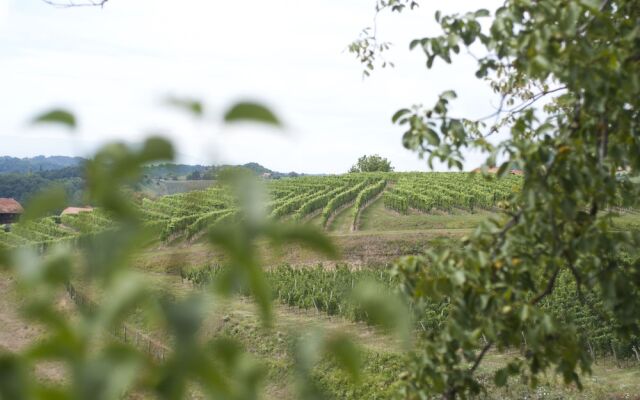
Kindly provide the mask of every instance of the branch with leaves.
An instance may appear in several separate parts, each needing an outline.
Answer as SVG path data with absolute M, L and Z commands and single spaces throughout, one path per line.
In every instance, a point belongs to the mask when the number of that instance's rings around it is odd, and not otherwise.
M 463 169 L 464 149 L 475 148 L 487 154 L 483 170 L 499 165 L 496 177 L 486 173 L 487 179 L 498 179 L 513 167 L 523 170 L 523 188 L 504 203 L 504 212 L 519 218 L 500 217 L 476 229 L 461 248 L 428 251 L 424 257 L 403 260 L 396 266 L 406 292 L 415 302 L 449 300 L 449 316 L 441 332 L 433 332 L 419 348 L 407 390 L 417 396 L 441 395 L 449 399 L 477 394 L 484 389 L 473 374 L 481 362 L 489 344 L 499 350 L 519 346 L 524 337 L 527 343 L 526 359 L 513 359 L 493 376 L 498 387 L 507 384 L 508 377 L 519 375 L 535 386 L 540 373 L 551 367 L 580 387 L 580 373 L 589 372 L 591 359 L 582 337 L 571 322 L 559 319 L 545 307 L 554 297 L 559 280 L 573 279 L 580 302 L 584 300 L 583 290 L 600 301 L 600 313 L 620 338 L 640 333 L 640 326 L 633 310 L 640 306 L 640 274 L 638 258 L 639 232 L 620 232 L 611 221 L 615 204 L 638 208 L 639 185 L 630 183 L 640 174 L 640 140 L 637 135 L 640 88 L 633 56 L 637 54 L 637 37 L 633 20 L 640 18 L 640 11 L 631 1 L 605 2 L 543 0 L 533 3 L 507 1 L 492 13 L 486 9 L 451 15 L 436 13 L 435 20 L 443 28 L 440 36 L 415 39 L 409 46 L 423 51 L 430 69 L 437 60 L 450 64 L 463 48 L 482 48 L 485 55 L 477 58 L 476 78 L 484 79 L 501 98 L 497 111 L 481 119 L 453 117 L 449 112 L 458 95 L 452 91 L 443 92 L 432 109 L 418 106 L 400 109 L 391 120 L 406 127 L 402 144 L 426 158 L 430 165 L 437 160 L 450 167 Z M 491 144 L 485 137 L 502 127 L 509 136 Z M 551 100 L 541 108 L 537 104 L 548 96 Z M 488 126 L 482 121 L 496 117 L 495 123 Z

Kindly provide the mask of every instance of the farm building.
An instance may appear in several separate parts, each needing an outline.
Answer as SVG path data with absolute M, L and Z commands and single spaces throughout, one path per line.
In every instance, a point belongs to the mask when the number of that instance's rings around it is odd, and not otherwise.
M 0 224 L 9 224 L 17 221 L 20 216 L 24 211 L 23 207 L 13 198 L 0 198 Z
M 67 207 L 62 211 L 61 215 L 76 215 L 83 212 L 92 212 L 94 208 L 90 207 Z
M 508 172 L 512 175 L 517 175 L 521 176 L 524 175 L 523 171 L 518 169 L 512 169 Z M 496 174 L 497 173 L 499 168 L 495 167 L 487 169 L 488 173 Z M 482 171 L 481 168 L 477 168 L 472 171 L 472 172 L 476 173 L 480 173 Z

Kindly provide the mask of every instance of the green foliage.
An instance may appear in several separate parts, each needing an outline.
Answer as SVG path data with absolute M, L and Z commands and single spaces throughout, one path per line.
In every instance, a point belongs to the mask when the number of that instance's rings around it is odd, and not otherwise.
M 390 161 L 376 154 L 369 156 L 365 155 L 359 158 L 356 164 L 351 167 L 349 171 L 350 173 L 363 172 L 390 172 L 394 170 L 394 169 L 391 165 Z
M 357 228 L 359 216 L 362 210 L 366 207 L 367 203 L 384 190 L 386 186 L 386 180 L 381 180 L 367 187 L 360 192 L 356 198 L 354 206 L 352 225 L 352 230 L 356 230 Z
M 513 175 L 497 180 L 490 176 L 483 177 L 476 174 L 458 173 L 433 173 L 423 174 L 405 174 L 400 176 L 396 184 L 390 191 L 391 196 L 387 197 L 386 203 L 390 208 L 405 214 L 408 207 L 425 212 L 437 209 L 449 212 L 456 208 L 472 211 L 477 208 L 490 209 L 499 207 L 502 202 L 509 199 L 520 190 L 522 182 L 519 176 Z
M 204 113 L 204 106 L 199 100 L 195 99 L 185 98 L 169 97 L 166 101 L 166 105 L 180 109 L 189 113 L 195 117 L 202 117 Z
M 542 301 L 542 307 L 546 310 L 557 320 L 565 324 L 574 325 L 582 343 L 582 348 L 589 351 L 591 357 L 595 359 L 599 357 L 608 356 L 621 359 L 628 358 L 635 358 L 634 347 L 640 350 L 640 336 L 636 335 L 627 337 L 617 334 L 616 330 L 619 323 L 616 318 L 606 311 L 602 296 L 598 293 L 585 293 L 581 299 L 574 281 L 569 273 L 564 272 L 557 278 L 556 287 L 553 293 Z M 629 260 L 619 259 L 623 265 L 628 265 Z
M 339 193 L 328 202 L 322 211 L 322 225 L 326 228 L 329 221 L 331 217 L 337 212 L 339 208 L 347 204 L 357 198 L 357 197 L 367 186 L 371 182 L 368 178 L 358 184 Z
M 406 196 L 402 196 L 395 193 L 391 191 L 388 191 L 383 194 L 383 202 L 385 207 L 399 212 L 405 215 L 408 211 L 408 202 Z
M 173 159 L 172 145 L 162 138 L 152 137 L 136 148 L 118 142 L 105 146 L 87 164 L 87 199 L 100 208 L 91 212 L 63 216 L 60 224 L 54 219 L 29 219 L 14 225 L 8 234 L 27 239 L 10 252 L 0 246 L 0 267 L 11 272 L 25 299 L 25 318 L 43 326 L 44 338 L 22 349 L 16 349 L 12 355 L 0 353 L 0 394 L 2 398 L 21 399 L 79 398 L 118 399 L 130 394 L 147 393 L 163 399 L 181 399 L 194 390 L 209 398 L 245 399 L 256 398 L 263 375 L 261 367 L 233 343 L 224 340 L 205 345 L 197 339 L 204 316 L 204 293 L 194 293 L 179 299 L 158 297 L 149 283 L 131 269 L 133 256 L 153 241 L 155 232 L 145 222 L 140 209 L 122 188 L 140 178 L 147 163 Z M 232 268 L 231 280 L 215 287 L 218 293 L 230 293 L 233 282 L 249 288 L 262 311 L 266 324 L 270 321 L 270 292 L 261 269 L 254 241 L 267 239 L 277 246 L 287 242 L 298 242 L 332 255 L 336 251 L 326 237 L 311 227 L 276 225 L 254 212 L 249 201 L 255 197 L 246 182 L 234 182 L 241 217 L 234 225 L 213 227 L 209 234 L 210 242 L 225 252 Z M 153 314 L 172 336 L 172 350 L 161 358 L 154 359 L 130 342 L 117 342 L 106 335 L 136 309 Z M 58 308 L 58 295 L 71 286 L 71 280 L 101 298 L 89 307 L 79 308 L 72 319 Z M 354 377 L 357 365 L 352 345 L 347 339 L 328 338 L 323 349 Z M 36 366 L 53 360 L 66 367 L 64 380 L 58 384 L 35 378 Z M 45 251 L 22 245 L 66 234 L 83 231 L 82 237 L 71 245 L 53 245 Z M 34 210 L 27 210 L 35 217 L 48 207 L 44 198 L 33 200 Z
M 277 118 L 273 112 L 259 103 L 251 102 L 240 102 L 235 104 L 225 113 L 224 118 L 226 123 L 250 121 L 278 126 L 282 125 L 281 121 Z
M 61 187 L 53 187 L 48 190 L 41 193 L 27 204 L 26 211 L 22 217 L 22 220 L 29 221 L 44 217 L 50 215 L 63 209 L 68 202 L 65 190 Z
M 55 156 L 41 156 L 20 158 L 7 156 L 0 156 L 0 173 L 31 173 L 69 169 L 80 166 L 85 160 L 79 157 Z
M 357 287 L 374 281 L 385 286 L 385 291 L 391 291 L 394 285 L 389 269 L 371 269 L 353 270 L 345 265 L 338 265 L 331 271 L 321 265 L 311 268 L 297 268 L 287 265 L 281 265 L 266 272 L 266 279 L 272 290 L 272 298 L 290 306 L 321 311 L 331 315 L 339 315 L 354 321 L 374 322 L 369 317 L 366 309 L 353 300 L 352 291 Z M 184 277 L 197 286 L 206 286 L 225 276 L 228 267 L 210 266 L 183 271 Z M 249 294 L 248 288 L 240 288 L 240 293 Z
M 73 114 L 66 110 L 62 109 L 55 109 L 45 112 L 35 117 L 32 121 L 33 124 L 59 124 L 64 126 L 72 130 L 76 128 L 77 124 L 76 118 Z
M 509 376 L 517 375 L 534 387 L 540 374 L 553 367 L 568 383 L 580 384 L 580 373 L 589 373 L 591 358 L 578 333 L 579 320 L 555 318 L 553 310 L 544 307 L 544 301 L 554 294 L 560 276 L 570 276 L 578 301 L 587 305 L 595 299 L 615 337 L 637 335 L 640 329 L 636 311 L 640 305 L 640 266 L 637 262 L 638 232 L 620 232 L 611 223 L 616 207 L 636 207 L 640 187 L 616 175 L 621 170 L 633 177 L 640 174 L 640 142 L 637 133 L 640 90 L 638 55 L 640 9 L 635 1 L 507 1 L 494 11 L 481 10 L 451 15 L 435 14 L 443 34 L 411 41 L 410 48 L 424 51 L 428 69 L 439 59 L 449 64 L 465 47 L 479 56 L 476 77 L 486 79 L 500 99 L 500 107 L 494 114 L 475 120 L 452 115 L 450 109 L 457 96 L 453 91 L 444 91 L 431 108 L 415 106 L 399 110 L 392 121 L 406 127 L 402 144 L 426 159 L 431 167 L 436 160 L 451 168 L 463 169 L 463 149 L 484 151 L 487 157 L 483 172 L 494 166 L 500 158 L 496 177 L 503 178 L 512 168 L 523 170 L 522 189 L 501 200 L 506 216 L 484 222 L 460 246 L 440 251 L 429 250 L 424 257 L 404 259 L 396 270 L 404 279 L 406 292 L 416 302 L 449 300 L 448 317 L 442 327 L 421 345 L 411 370 L 406 390 L 408 397 L 466 398 L 482 392 L 485 386 L 474 375 L 489 348 L 519 347 L 526 340 L 526 358 L 514 357 L 494 375 L 496 385 L 505 385 Z M 430 209 L 436 202 L 407 193 L 407 206 Z M 490 143 L 488 136 L 503 129 L 510 136 Z M 387 203 L 402 211 L 402 202 L 388 195 Z M 631 263 L 620 262 L 619 254 L 631 254 Z M 545 106 L 537 107 L 538 100 L 547 99 Z M 373 55 L 362 60 L 370 66 Z
M 62 187 L 65 191 L 70 203 L 79 205 L 82 204 L 82 193 L 85 182 L 83 176 L 83 169 L 80 167 L 67 167 L 54 170 L 46 170 L 29 173 L 12 173 L 0 174 L 0 191 L 3 197 L 13 198 L 22 203 L 26 203 L 41 192 L 56 187 Z

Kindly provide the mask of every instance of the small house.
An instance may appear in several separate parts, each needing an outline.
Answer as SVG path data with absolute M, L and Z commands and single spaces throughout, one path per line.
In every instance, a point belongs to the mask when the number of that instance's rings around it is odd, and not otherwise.
M 10 224 L 16 222 L 24 211 L 23 207 L 16 200 L 12 198 L 0 198 L 0 224 Z

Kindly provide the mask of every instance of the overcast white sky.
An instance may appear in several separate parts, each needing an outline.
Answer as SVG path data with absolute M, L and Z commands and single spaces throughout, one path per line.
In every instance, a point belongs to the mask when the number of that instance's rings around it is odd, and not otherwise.
M 427 170 L 426 164 L 401 145 L 402 128 L 392 125 L 389 118 L 397 109 L 417 103 L 431 105 L 442 91 L 453 88 L 461 95 L 454 107 L 456 115 L 481 116 L 492 112 L 496 103 L 486 84 L 474 78 L 474 61 L 467 56 L 460 56 L 452 66 L 440 63 L 431 72 L 424 67 L 424 58 L 419 51 L 408 52 L 410 39 L 439 33 L 433 17 L 436 7 L 446 12 L 495 7 L 498 1 L 423 1 L 418 12 L 378 16 L 379 38 L 395 43 L 387 57 L 396 63 L 396 69 L 378 70 L 369 78 L 362 80 L 362 68 L 345 49 L 363 27 L 372 25 L 374 0 L 254 0 L 232 1 L 191 0 L 110 0 L 104 8 L 55 9 L 39 0 L 0 0 L 0 105 L 0 155 L 23 156 L 46 155 L 90 155 L 100 143 L 115 139 L 136 142 L 151 132 L 162 131 L 175 141 L 181 163 L 242 163 L 254 161 L 274 170 L 313 173 L 344 173 L 360 155 L 376 153 L 389 158 L 397 170 Z M 255 126 L 225 127 L 218 123 L 227 105 L 238 99 L 255 99 L 270 105 L 287 125 L 283 132 Z M 28 126 L 30 116 L 53 107 L 66 107 L 79 115 L 80 130 L 72 135 L 56 128 Z M 170 94 L 200 98 L 208 105 L 209 121 L 197 122 L 162 105 L 162 99 Z M 481 159 L 471 156 L 465 167 L 474 168 Z

